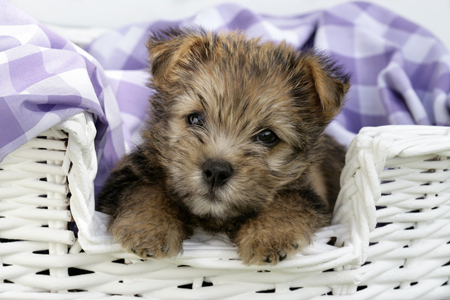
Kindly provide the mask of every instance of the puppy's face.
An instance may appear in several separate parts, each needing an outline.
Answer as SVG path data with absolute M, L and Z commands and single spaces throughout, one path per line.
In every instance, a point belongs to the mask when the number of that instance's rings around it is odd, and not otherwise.
M 348 85 L 347 79 L 340 80 L 334 67 L 319 55 L 297 53 L 287 45 L 261 44 L 256 39 L 246 40 L 244 36 L 235 32 L 226 34 L 215 34 L 198 31 L 173 29 L 152 37 L 148 44 L 152 66 L 152 87 L 157 91 L 152 100 L 153 110 L 152 125 L 144 135 L 155 143 L 163 166 L 167 173 L 169 192 L 196 216 L 223 219 L 256 213 L 273 199 L 276 192 L 302 177 L 317 155 L 316 150 L 324 127 L 339 110 Z

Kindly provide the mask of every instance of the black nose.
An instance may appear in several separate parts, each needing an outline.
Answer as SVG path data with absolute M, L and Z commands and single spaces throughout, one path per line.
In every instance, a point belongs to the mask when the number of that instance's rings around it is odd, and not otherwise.
M 220 160 L 210 159 L 205 162 L 202 167 L 204 180 L 212 187 L 217 187 L 221 186 L 231 177 L 233 173 L 233 169 L 230 163 Z

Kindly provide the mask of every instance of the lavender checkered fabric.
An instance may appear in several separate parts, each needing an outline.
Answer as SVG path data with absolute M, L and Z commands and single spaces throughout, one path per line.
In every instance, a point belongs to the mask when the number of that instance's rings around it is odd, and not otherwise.
M 0 159 L 32 137 L 71 115 L 87 109 L 96 115 L 99 147 L 104 150 L 104 156 L 100 162 L 98 187 L 109 169 L 123 152 L 139 142 L 139 133 L 147 106 L 147 98 L 153 92 L 145 86 L 148 74 L 143 70 L 148 68 L 147 55 L 144 43 L 150 31 L 172 25 L 186 26 L 196 24 L 214 30 L 240 29 L 250 37 L 262 36 L 262 40 L 286 41 L 298 49 L 319 48 L 330 54 L 352 74 L 352 87 L 348 95 L 346 107 L 327 130 L 345 144 L 364 126 L 373 126 L 394 124 L 450 125 L 450 58 L 444 46 L 427 31 L 381 7 L 366 3 L 348 3 L 325 10 L 293 17 L 275 17 L 259 15 L 239 6 L 227 4 L 205 10 L 188 19 L 171 22 L 162 21 L 135 25 L 107 33 L 92 43 L 84 52 L 48 30 L 38 23 L 0 0 L 0 130 Z M 100 142 L 106 137 L 106 144 Z
M 117 101 L 109 82 L 99 63 L 87 53 L 54 33 L 5 1 L 0 0 L 0 161 L 9 153 L 47 129 L 82 111 L 87 110 L 93 113 L 97 130 L 96 142 L 99 159 L 99 167 L 103 170 L 109 170 L 125 151 Z

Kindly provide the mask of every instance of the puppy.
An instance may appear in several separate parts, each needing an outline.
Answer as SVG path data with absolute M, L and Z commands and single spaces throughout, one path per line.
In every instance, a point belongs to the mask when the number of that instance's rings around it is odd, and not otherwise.
M 344 163 L 344 151 L 328 136 L 323 133 L 325 127 L 340 110 L 349 85 L 349 77 L 327 57 L 314 51 L 297 52 L 287 44 L 261 43 L 259 39 L 248 39 L 240 32 L 214 33 L 197 28 L 191 29 L 170 28 L 153 34 L 146 43 L 150 54 L 150 86 L 155 92 L 150 100 L 151 108 L 146 129 L 143 133 L 144 142 L 132 153 L 122 159 L 111 174 L 99 196 L 100 210 L 111 215 L 109 229 L 117 241 L 126 249 L 142 257 L 162 258 L 175 256 L 182 251 L 182 241 L 192 235 L 194 227 L 200 227 L 209 232 L 225 232 L 237 246 L 239 256 L 245 264 L 275 264 L 294 255 L 298 249 L 309 244 L 315 231 L 328 224 L 339 188 L 339 176 Z

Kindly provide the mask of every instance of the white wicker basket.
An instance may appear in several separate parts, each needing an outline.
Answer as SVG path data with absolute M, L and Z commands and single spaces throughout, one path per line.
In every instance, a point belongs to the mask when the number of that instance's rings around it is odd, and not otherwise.
M 122 252 L 103 254 L 89 254 L 84 251 L 67 224 L 73 219 L 69 204 L 73 207 L 82 201 L 91 201 L 93 190 L 93 180 L 96 171 L 93 126 L 89 114 L 81 114 L 46 132 L 9 155 L 0 165 L 0 279 L 0 299 L 93 299 L 111 297 L 123 299 L 138 297 L 153 299 L 316 299 L 323 297 L 338 299 L 450 299 L 450 157 L 450 129 L 440 127 L 396 126 L 363 129 L 353 142 L 347 156 L 347 164 L 342 176 L 342 189 L 337 204 L 333 224 L 319 232 L 313 245 L 305 249 L 292 260 L 285 261 L 276 266 L 245 266 L 237 259 L 235 248 L 220 237 L 206 238 L 200 233 L 184 244 L 184 254 L 174 259 L 142 261 L 133 255 Z

